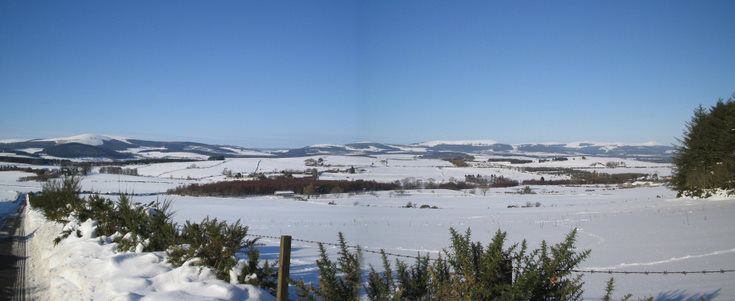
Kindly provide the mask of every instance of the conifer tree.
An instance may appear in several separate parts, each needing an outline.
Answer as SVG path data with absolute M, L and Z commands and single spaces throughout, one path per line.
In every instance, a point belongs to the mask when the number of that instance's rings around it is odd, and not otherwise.
M 700 105 L 695 111 L 691 121 L 686 124 L 686 128 L 674 159 L 675 168 L 671 183 L 678 192 L 679 196 L 685 195 L 698 196 L 708 196 L 709 190 L 719 188 L 729 190 L 735 189 L 735 94 L 725 102 L 721 98 L 714 107 L 713 105 L 708 111 Z

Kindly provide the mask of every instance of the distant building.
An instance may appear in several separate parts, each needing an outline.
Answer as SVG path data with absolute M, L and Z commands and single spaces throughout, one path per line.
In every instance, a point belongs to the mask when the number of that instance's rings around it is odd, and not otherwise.
M 293 191 L 275 191 L 274 194 L 276 196 L 288 197 L 292 197 L 296 195 L 295 194 Z

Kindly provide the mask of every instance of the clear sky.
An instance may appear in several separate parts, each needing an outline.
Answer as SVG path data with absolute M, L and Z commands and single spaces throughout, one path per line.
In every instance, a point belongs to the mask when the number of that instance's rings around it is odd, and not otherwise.
M 185 140 L 252 147 L 297 147 L 314 144 L 367 141 L 409 143 L 431 140 L 491 139 L 507 143 L 593 141 L 674 143 L 697 105 L 709 106 L 735 93 L 735 1 L 194 1 L 0 1 L 0 138 L 48 138 L 86 133 L 109 134 L 155 140 Z

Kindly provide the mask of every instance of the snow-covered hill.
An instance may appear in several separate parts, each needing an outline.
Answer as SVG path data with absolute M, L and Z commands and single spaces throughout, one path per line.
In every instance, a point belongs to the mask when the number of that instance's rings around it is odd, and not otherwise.
M 88 158 L 122 160 L 133 159 L 188 159 L 199 160 L 211 157 L 265 157 L 272 156 L 271 153 L 235 146 L 212 145 L 193 142 L 166 142 L 141 140 L 117 136 L 88 134 L 74 136 L 61 138 L 37 139 L 22 141 L 10 141 L 6 143 L 0 142 L 0 158 L 4 153 L 33 158 L 54 158 L 73 159 Z
M 624 157 L 663 162 L 669 161 L 674 150 L 671 146 L 662 145 L 654 142 L 640 143 L 610 143 L 590 142 L 507 144 L 492 140 L 462 140 L 452 141 L 440 140 L 409 144 L 388 144 L 373 142 L 362 142 L 343 145 L 331 144 L 322 144 L 278 151 L 268 151 L 236 146 L 213 145 L 194 142 L 173 142 L 151 141 L 108 135 L 83 134 L 70 137 L 0 142 L 0 157 L 19 156 L 34 158 L 64 158 L 68 159 L 91 158 L 101 158 L 117 160 L 161 158 L 202 160 L 211 157 L 297 157 L 319 155 L 369 155 L 406 154 L 439 159 L 460 156 L 492 155 L 503 156 L 513 156 L 522 155 L 534 157 L 583 156 Z

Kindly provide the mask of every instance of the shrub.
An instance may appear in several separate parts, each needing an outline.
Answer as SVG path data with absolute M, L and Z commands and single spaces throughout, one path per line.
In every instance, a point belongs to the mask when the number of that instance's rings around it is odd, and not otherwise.
M 259 252 L 255 246 L 257 245 L 257 239 L 255 239 L 250 242 L 251 244 L 248 248 L 248 260 L 241 270 L 238 279 L 239 283 L 254 285 L 265 289 L 272 295 L 276 295 L 277 283 L 277 269 L 273 266 L 266 260 L 262 268 L 258 266 Z
M 531 188 L 529 187 L 531 186 L 525 186 L 525 187 L 519 190 L 518 193 L 521 194 L 535 194 Z
M 323 244 L 319 243 L 320 255 L 320 259 L 316 261 L 319 272 L 319 286 L 315 287 L 311 283 L 308 287 L 303 280 L 297 281 L 290 281 L 297 287 L 297 295 L 299 300 L 316 300 L 317 297 L 326 300 L 359 300 L 359 295 L 362 278 L 362 274 L 360 269 L 361 261 L 361 249 L 358 247 L 355 253 L 349 251 L 342 233 L 339 233 L 339 257 L 336 263 L 331 261 L 327 255 Z
M 433 264 L 429 264 L 428 256 L 417 258 L 416 264 L 408 266 L 397 259 L 396 264 L 398 270 L 395 276 L 386 258 L 385 253 L 381 251 L 385 273 L 379 274 L 371 265 L 365 290 L 369 300 L 581 300 L 582 288 L 581 275 L 573 277 L 570 272 L 589 255 L 589 250 L 577 252 L 575 247 L 576 230 L 572 231 L 562 243 L 549 247 L 544 240 L 540 248 L 529 252 L 524 240 L 521 245 L 515 244 L 506 249 L 505 245 L 506 233 L 498 231 L 487 246 L 471 241 L 469 228 L 463 235 L 450 228 L 451 246 Z
M 117 236 L 113 241 L 118 243 L 117 250 L 126 251 L 137 251 L 140 244 L 143 252 L 164 251 L 177 243 L 176 230 L 176 223 L 172 222 L 173 212 L 170 208 L 171 204 L 171 200 L 165 200 L 162 202 L 156 201 L 146 204 L 132 203 L 131 198 L 123 194 L 119 198 L 114 211 L 111 217 L 106 217 L 98 221 L 97 233 L 103 235 L 110 235 L 116 232 L 120 232 L 123 236 Z
M 171 263 L 178 266 L 193 258 L 199 258 L 199 261 L 195 264 L 207 266 L 213 268 L 218 278 L 229 281 L 230 277 L 229 273 L 236 264 L 234 255 L 244 248 L 253 246 L 254 242 L 250 240 L 243 240 L 247 234 L 248 227 L 240 225 L 239 219 L 236 223 L 231 224 L 206 217 L 202 222 L 198 224 L 187 221 L 179 237 L 180 244 L 169 249 L 167 254 Z
M 81 208 L 83 200 L 78 196 L 81 190 L 80 186 L 81 178 L 73 176 L 67 176 L 57 180 L 49 181 L 43 184 L 41 195 L 31 197 L 29 201 L 32 207 L 40 209 L 44 216 L 50 220 L 60 222 L 67 222 L 66 218 L 70 216 L 75 209 Z

